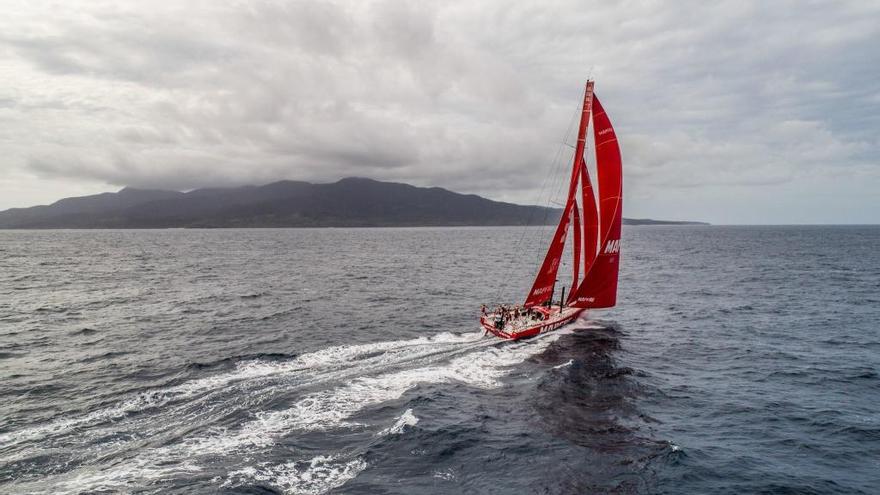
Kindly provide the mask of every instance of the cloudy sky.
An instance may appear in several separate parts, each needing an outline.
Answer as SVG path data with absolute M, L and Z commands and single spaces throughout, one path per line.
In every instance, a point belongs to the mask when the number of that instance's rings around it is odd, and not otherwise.
M 515 202 L 535 203 L 578 104 L 585 78 L 590 74 L 620 137 L 625 169 L 625 216 L 703 220 L 719 223 L 878 223 L 880 212 L 880 1 L 796 2 L 510 1 L 209 1 L 53 2 L 4 0 L 0 22 L 0 209 L 47 203 L 62 197 L 115 190 L 124 186 L 187 189 L 205 186 L 257 184 L 285 178 L 325 182 L 352 175 L 442 187 Z

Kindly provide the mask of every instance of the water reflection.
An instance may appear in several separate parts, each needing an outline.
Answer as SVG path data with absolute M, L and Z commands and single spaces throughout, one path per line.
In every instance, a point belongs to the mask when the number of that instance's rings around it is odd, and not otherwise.
M 669 452 L 669 444 L 651 439 L 649 424 L 654 421 L 640 409 L 640 399 L 646 395 L 637 371 L 618 362 L 624 334 L 614 323 L 580 329 L 559 339 L 546 352 L 535 358 L 539 363 L 551 367 L 538 384 L 533 405 L 539 422 L 536 426 L 572 447 L 561 476 L 557 473 L 555 480 L 542 481 L 538 491 L 552 493 L 649 493 L 655 485 L 656 462 Z

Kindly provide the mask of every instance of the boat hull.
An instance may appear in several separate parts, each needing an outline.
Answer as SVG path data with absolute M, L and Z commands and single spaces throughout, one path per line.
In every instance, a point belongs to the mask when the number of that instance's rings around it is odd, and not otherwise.
M 485 315 L 480 318 L 481 325 L 486 331 L 491 333 L 500 338 L 510 340 L 516 340 L 533 337 L 537 335 L 555 330 L 571 322 L 581 315 L 586 310 L 583 308 L 561 308 L 558 306 L 552 306 L 549 308 L 536 308 L 545 314 L 545 319 L 526 326 L 518 327 L 508 324 L 501 328 L 495 328 L 493 315 Z

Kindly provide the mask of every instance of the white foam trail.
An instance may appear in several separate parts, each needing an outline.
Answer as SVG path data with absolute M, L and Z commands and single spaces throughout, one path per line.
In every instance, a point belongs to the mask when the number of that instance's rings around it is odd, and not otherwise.
M 348 419 L 366 408 L 400 398 L 403 394 L 421 384 L 433 384 L 458 382 L 476 387 L 489 389 L 501 386 L 500 378 L 509 373 L 511 367 L 540 352 L 559 337 L 559 332 L 555 332 L 538 339 L 509 345 L 502 348 L 489 348 L 450 360 L 447 364 L 402 370 L 373 377 L 363 377 L 352 380 L 349 384 L 337 388 L 309 394 L 295 403 L 288 409 L 258 413 L 255 420 L 244 424 L 239 431 L 230 433 L 226 430 L 219 431 L 210 436 L 187 439 L 184 446 L 194 454 L 202 453 L 223 454 L 243 448 L 255 447 L 260 448 L 271 446 L 277 438 L 295 430 L 306 431 L 327 430 L 333 428 L 353 426 Z
M 121 418 L 131 413 L 159 407 L 172 402 L 187 399 L 214 390 L 221 389 L 237 382 L 292 374 L 301 371 L 314 370 L 342 365 L 349 365 L 358 361 L 386 363 L 406 354 L 408 350 L 416 346 L 429 347 L 427 354 L 435 353 L 439 349 L 430 347 L 445 345 L 455 345 L 482 340 L 479 332 L 456 334 L 447 332 L 432 336 L 413 339 L 346 346 L 336 346 L 301 355 L 287 362 L 271 362 L 256 360 L 239 363 L 233 371 L 185 382 L 176 386 L 141 392 L 113 406 L 70 418 L 61 418 L 48 423 L 0 434 L 0 444 L 11 445 L 52 435 L 62 434 L 80 426 L 94 424 Z
M 402 433 L 406 427 L 411 427 L 415 425 L 419 422 L 419 418 L 414 415 L 411 409 L 407 409 L 396 421 L 393 425 L 385 429 L 378 433 L 378 436 L 396 435 Z
M 263 465 L 259 467 L 247 467 L 236 471 L 230 472 L 221 487 L 230 487 L 251 484 L 255 482 L 265 483 L 281 489 L 287 494 L 318 495 L 339 487 L 355 477 L 367 467 L 366 463 L 361 457 L 347 462 L 338 462 L 334 456 L 318 456 L 308 461 L 294 461 L 273 466 Z
M 286 363 L 248 363 L 229 373 L 190 382 L 162 391 L 179 390 L 183 393 L 240 379 L 245 376 L 262 376 L 281 373 L 296 366 L 329 367 L 332 372 L 320 374 L 338 381 L 340 374 L 334 366 L 340 368 L 342 378 L 378 371 L 379 375 L 354 378 L 340 386 L 306 395 L 286 409 L 259 412 L 254 419 L 235 429 L 218 428 L 183 438 L 161 447 L 135 449 L 133 457 L 105 468 L 86 463 L 72 472 L 53 477 L 66 483 L 74 479 L 79 492 L 114 486 L 142 486 L 141 481 L 161 474 L 172 475 L 176 465 L 191 469 L 200 468 L 195 463 L 201 455 L 223 455 L 245 451 L 254 454 L 296 431 L 311 431 L 353 426 L 351 418 L 366 408 L 401 398 L 403 394 L 421 384 L 462 383 L 470 386 L 489 389 L 501 386 L 500 379 L 511 371 L 511 367 L 544 350 L 564 332 L 556 331 L 524 342 L 508 343 L 496 349 L 497 340 L 482 339 L 478 332 L 464 335 L 442 334 L 436 337 L 325 349 Z M 288 493 L 320 493 L 324 484 L 312 489 L 297 482 L 312 475 L 295 462 L 276 466 L 254 468 L 253 476 L 274 476 Z M 361 471 L 365 465 L 347 463 L 338 474 L 326 475 L 328 490 L 339 480 L 343 483 Z M 437 355 L 436 364 L 384 372 L 391 365 L 421 363 L 417 357 Z M 450 360 L 448 351 L 465 353 Z M 51 479 L 44 477 L 40 483 L 52 483 Z M 237 476 L 252 476 L 242 471 Z M 204 382 L 211 379 L 218 381 L 210 384 Z M 472 342 L 478 345 L 461 347 Z
M 176 386 L 139 393 L 113 406 L 75 417 L 58 419 L 45 424 L 0 434 L 0 444 L 14 444 L 55 434 L 61 434 L 80 426 L 97 423 L 120 418 L 130 413 L 164 405 L 171 401 L 189 398 L 201 392 L 229 384 L 233 379 L 227 376 L 219 375 L 186 382 Z
M 57 495 L 77 494 L 99 492 L 106 492 L 119 493 L 121 489 L 138 487 L 145 482 L 168 479 L 181 474 L 190 474 L 200 472 L 202 468 L 187 460 L 176 466 L 159 466 L 151 462 L 143 460 L 102 469 L 95 469 L 71 473 L 29 484 L 16 486 L 15 493 L 30 494 L 40 494 L 51 493 Z

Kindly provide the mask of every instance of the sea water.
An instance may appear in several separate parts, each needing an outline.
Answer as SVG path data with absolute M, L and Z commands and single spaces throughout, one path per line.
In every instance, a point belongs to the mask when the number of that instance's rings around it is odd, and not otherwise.
M 530 283 L 550 233 L 546 228 L 310 229 L 99 231 L 0 231 L 0 493 L 715 493 L 879 493 L 880 479 L 880 227 L 625 227 L 618 307 L 593 313 L 560 331 L 517 343 L 484 336 L 476 324 L 480 303 L 518 302 Z M 572 276 L 562 267 L 560 286 Z

